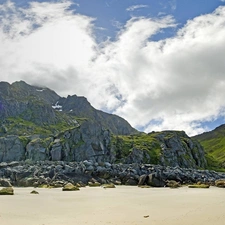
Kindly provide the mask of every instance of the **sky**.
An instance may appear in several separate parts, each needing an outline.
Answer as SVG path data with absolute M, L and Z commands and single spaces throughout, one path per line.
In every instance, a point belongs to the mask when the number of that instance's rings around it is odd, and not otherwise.
M 23 0 L 0 0 L 0 80 L 11 83 L 22 80 L 32 85 L 48 87 L 62 96 L 72 95 L 85 96 L 95 108 L 124 117 L 133 127 L 145 132 L 168 130 L 183 130 L 191 136 L 211 130 L 225 122 L 225 0 L 99 0 L 66 0 L 56 1 L 39 0 L 35 1 Z

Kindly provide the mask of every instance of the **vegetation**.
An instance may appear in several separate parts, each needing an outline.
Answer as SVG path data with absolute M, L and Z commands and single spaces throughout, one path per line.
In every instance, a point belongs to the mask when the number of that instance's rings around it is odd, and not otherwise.
M 160 144 L 155 135 L 156 134 L 149 134 L 139 133 L 141 134 L 129 135 L 124 135 L 112 136 L 112 145 L 114 145 L 116 150 L 116 157 L 118 160 L 122 159 L 130 154 L 134 148 L 144 151 L 150 156 L 151 162 L 151 163 L 156 164 L 159 162 L 160 155 L 161 153 L 161 149 Z M 148 163 L 147 158 L 145 163 Z
M 1 136 L 12 134 L 16 134 L 21 137 L 20 138 L 21 140 L 25 145 L 27 141 L 28 142 L 27 136 L 36 134 L 41 136 L 43 137 L 47 137 L 61 133 L 65 132 L 67 130 L 75 128 L 88 119 L 84 118 L 71 117 L 70 120 L 62 119 L 58 121 L 60 122 L 54 123 L 49 123 L 51 124 L 46 123 L 41 125 L 37 124 L 34 122 L 23 119 L 20 117 L 8 117 L 3 123 L 3 124 L 0 128 L 0 132 Z M 4 128 L 4 133 L 3 131 Z
M 204 133 L 195 137 L 194 138 L 198 140 L 204 148 L 205 152 L 206 152 L 206 156 L 208 163 L 208 169 L 224 172 L 225 172 L 225 125 L 223 125 L 210 132 Z
M 14 195 L 14 191 L 12 187 L 4 187 L 6 188 L 2 188 L 0 191 L 0 195 Z

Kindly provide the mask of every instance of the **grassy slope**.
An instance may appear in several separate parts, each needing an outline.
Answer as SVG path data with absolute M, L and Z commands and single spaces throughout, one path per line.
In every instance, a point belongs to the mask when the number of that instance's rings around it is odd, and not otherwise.
M 151 159 L 151 163 L 156 164 L 158 163 L 160 155 L 161 150 L 159 141 L 157 140 L 153 134 L 147 134 L 139 133 L 141 134 L 131 135 L 126 135 L 113 136 L 112 143 L 116 148 L 116 156 L 118 160 L 123 158 L 124 157 L 128 156 L 128 155 L 132 150 L 134 148 L 145 151 L 149 154 Z
M 194 138 L 198 140 L 204 148 L 205 150 L 208 162 L 210 168 L 215 169 L 225 168 L 225 125 L 223 125 L 219 127 L 212 131 L 204 133 L 200 135 L 195 136 Z
M 34 134 L 40 135 L 44 137 L 52 136 L 75 127 L 79 125 L 74 121 L 77 121 L 80 125 L 84 120 L 85 122 L 86 118 L 82 118 L 70 117 L 69 120 L 67 116 L 66 118 L 61 117 L 61 119 L 57 122 L 59 123 L 51 124 L 45 124 L 41 126 L 34 123 L 30 121 L 25 120 L 19 117 L 8 117 L 3 123 L 1 127 L 0 125 L 0 132 L 1 136 L 13 134 L 12 135 L 24 136 L 31 135 L 36 135 Z

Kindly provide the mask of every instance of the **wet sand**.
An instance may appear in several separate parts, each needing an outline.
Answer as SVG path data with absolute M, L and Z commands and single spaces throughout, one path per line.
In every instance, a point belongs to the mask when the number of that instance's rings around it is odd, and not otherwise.
M 99 187 L 87 187 L 75 192 L 64 192 L 60 189 L 36 189 L 40 195 L 31 195 L 29 192 L 35 189 L 31 188 L 14 188 L 15 196 L 0 196 L 0 225 L 95 225 L 167 225 L 212 225 L 223 225 L 225 220 L 225 189 L 221 189 L 213 187 L 206 189 L 189 189 L 185 187 L 177 189 L 161 188 L 143 188 L 123 186 L 118 186 L 114 189 L 106 189 Z

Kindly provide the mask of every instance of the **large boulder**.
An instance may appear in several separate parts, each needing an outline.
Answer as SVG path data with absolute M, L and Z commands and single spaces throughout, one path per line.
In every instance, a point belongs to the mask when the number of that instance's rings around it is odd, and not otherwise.
M 154 187 L 164 187 L 166 183 L 165 182 L 161 177 L 156 174 L 158 173 L 153 173 L 148 175 L 147 185 Z
M 12 187 L 11 183 L 9 183 L 11 182 L 5 179 L 0 179 L 0 186 L 3 187 Z
M 14 195 L 14 189 L 11 187 L 4 187 L 6 188 L 2 188 L 0 191 L 0 195 Z
M 225 188 L 225 179 L 219 179 L 221 180 L 217 180 L 216 179 L 215 184 L 216 187 Z

